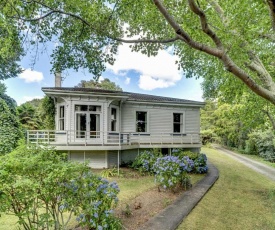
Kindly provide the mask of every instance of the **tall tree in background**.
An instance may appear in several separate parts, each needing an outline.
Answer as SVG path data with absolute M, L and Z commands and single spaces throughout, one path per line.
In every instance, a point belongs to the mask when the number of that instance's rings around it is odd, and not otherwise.
M 7 105 L 12 114 L 16 115 L 16 108 L 17 104 L 15 100 L 6 94 L 6 88 L 5 84 L 0 82 L 0 99 L 3 99 Z
M 52 54 L 53 71 L 61 71 L 68 68 L 78 69 L 83 67 L 87 69 L 97 77 L 105 70 L 105 63 L 113 64 L 119 45 L 123 43 L 132 43 L 132 50 L 141 52 L 149 56 L 157 54 L 158 50 L 170 48 L 178 58 L 178 65 L 188 77 L 194 76 L 208 78 L 212 81 L 221 84 L 229 81 L 235 83 L 241 82 L 258 95 L 275 104 L 274 60 L 275 22 L 275 2 L 270 0 L 257 0 L 252 2 L 248 0 L 238 1 L 229 0 L 225 1 L 219 0 L 154 0 L 150 1 L 146 0 L 133 1 L 129 0 L 105 0 L 93 1 L 81 0 L 77 1 L 67 0 L 55 0 L 29 1 L 20 0 L 16 1 L 2 1 L 0 6 L 3 10 L 4 18 L 12 21 L 17 30 L 30 32 L 18 34 L 23 39 L 32 36 L 29 41 L 34 44 L 39 42 L 44 43 L 55 39 L 57 45 Z
M 36 107 L 31 104 L 31 102 L 27 102 L 17 107 L 17 109 L 19 120 L 22 125 L 24 129 L 29 130 L 36 130 L 41 129 L 42 125 L 42 121 L 39 115 L 39 107 Z
M 118 91 L 122 91 L 122 88 L 118 85 L 114 84 L 116 83 L 111 81 L 107 78 L 106 78 L 101 81 L 89 80 L 90 81 L 81 80 L 81 82 L 74 87 L 77 88 L 96 88 L 110 90 Z
M 12 113 L 8 106 L 4 100 L 0 98 L 0 155 L 7 154 L 11 152 L 17 145 L 19 140 L 22 136 L 21 127 L 18 118 L 16 114 Z

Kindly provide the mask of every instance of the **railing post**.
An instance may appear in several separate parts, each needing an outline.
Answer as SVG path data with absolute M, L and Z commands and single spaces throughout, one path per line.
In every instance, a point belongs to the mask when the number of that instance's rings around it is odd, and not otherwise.
M 87 146 L 87 131 L 84 131 L 85 139 L 85 146 Z
M 120 131 L 119 134 L 119 140 L 118 138 L 119 142 L 119 146 L 121 146 L 121 135 L 122 135 Z
M 29 130 L 27 130 L 27 144 L 29 144 Z
M 174 132 L 172 135 L 172 144 L 174 144 Z

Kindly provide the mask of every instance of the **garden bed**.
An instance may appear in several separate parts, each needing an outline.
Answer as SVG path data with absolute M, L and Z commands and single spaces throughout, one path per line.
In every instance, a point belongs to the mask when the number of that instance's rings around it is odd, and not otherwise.
M 184 191 L 182 189 L 175 192 L 169 190 L 159 189 L 157 185 L 155 184 L 153 176 L 141 176 L 134 170 L 126 168 L 122 168 L 121 171 L 122 177 L 114 178 L 110 180 L 117 180 L 119 187 L 122 187 L 121 192 L 119 195 L 120 200 L 118 206 L 115 210 L 115 215 L 121 219 L 123 227 L 123 229 L 137 229 L 141 226 L 147 221 L 169 205 L 173 203 Z M 203 175 L 191 174 L 191 181 L 193 185 L 205 176 Z M 130 183 L 129 184 L 125 186 L 126 183 Z

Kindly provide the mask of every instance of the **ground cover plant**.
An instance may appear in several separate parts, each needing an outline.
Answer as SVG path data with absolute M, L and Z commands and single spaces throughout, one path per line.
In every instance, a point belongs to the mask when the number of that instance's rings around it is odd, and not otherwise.
M 112 213 L 118 201 L 117 196 L 119 189 L 115 182 L 110 183 L 106 180 L 92 173 L 89 167 L 84 164 L 66 161 L 67 156 L 63 154 L 57 153 L 54 149 L 21 146 L 13 152 L 1 157 L 0 162 L 0 212 L 15 216 L 20 227 L 24 229 L 67 229 L 70 222 L 73 217 L 77 221 L 79 226 L 87 227 L 90 229 L 120 229 L 121 226 L 119 220 L 115 218 Z
M 256 172 L 233 159 L 225 155 L 214 149 L 202 148 L 202 151 L 205 152 L 208 158 L 219 170 L 220 175 L 218 180 L 212 188 L 189 215 L 178 228 L 179 230 L 188 229 L 192 230 L 201 229 L 217 230 L 224 229 L 275 229 L 275 221 L 274 217 L 275 209 L 274 182 L 262 175 Z

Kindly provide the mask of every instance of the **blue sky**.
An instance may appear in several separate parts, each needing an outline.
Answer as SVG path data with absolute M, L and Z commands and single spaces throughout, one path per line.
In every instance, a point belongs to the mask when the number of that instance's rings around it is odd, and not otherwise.
M 193 100 L 202 101 L 201 79 L 197 80 L 194 78 L 190 79 L 186 79 L 183 73 L 178 71 L 177 66 L 175 63 L 176 57 L 170 54 L 169 51 L 160 51 L 156 57 L 148 57 L 139 53 L 132 53 L 127 44 L 119 47 L 119 51 L 114 66 L 107 66 L 107 70 L 102 74 L 102 78 L 108 78 L 117 84 L 125 91 L 171 97 Z M 22 60 L 21 64 L 25 71 L 16 78 L 10 79 L 4 81 L 7 87 L 7 94 L 16 100 L 19 105 L 34 98 L 42 98 L 44 95 L 40 87 L 54 87 L 54 75 L 49 72 L 51 68 L 49 55 L 44 54 L 37 58 L 32 71 L 31 68 L 31 54 L 29 54 Z M 93 76 L 87 72 L 89 71 L 82 71 L 76 72 L 67 70 L 63 72 L 64 81 L 62 82 L 62 86 L 67 87 L 72 87 L 76 85 L 82 80 L 90 80 Z

